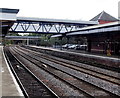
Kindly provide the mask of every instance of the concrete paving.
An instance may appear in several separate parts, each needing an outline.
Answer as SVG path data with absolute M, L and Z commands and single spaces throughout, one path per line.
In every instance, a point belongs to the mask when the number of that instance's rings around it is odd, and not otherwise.
M 6 64 L 6 60 L 4 58 L 3 49 L 2 51 L 3 46 L 0 46 L 0 97 L 3 96 L 23 96 L 23 95 L 14 77 L 11 71 L 10 70 L 9 66 Z

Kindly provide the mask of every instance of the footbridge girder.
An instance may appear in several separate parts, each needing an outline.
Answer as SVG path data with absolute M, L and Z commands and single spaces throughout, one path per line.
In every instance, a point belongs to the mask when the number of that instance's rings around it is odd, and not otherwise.
M 5 37 L 8 32 L 12 32 L 15 33 L 13 32 L 22 33 L 39 33 L 44 34 L 42 33 L 47 34 L 64 34 L 64 33 L 78 30 L 83 27 L 94 25 L 99 23 L 95 21 L 86 21 L 76 20 L 60 19 L 54 19 L 40 18 L 24 17 L 18 17 L 16 16 L 19 11 L 19 9 L 14 9 L 0 8 L 0 26 L 2 29 L 2 33 L 0 35 Z
M 88 21 L 82 21 L 70 20 L 54 19 L 50 19 L 38 18 L 22 17 L 17 17 L 17 21 L 14 24 L 10 29 L 9 32 L 27 33 L 40 33 L 44 34 L 42 33 L 46 34 L 45 33 L 49 34 L 47 33 L 52 34 L 58 34 L 62 33 L 69 32 L 76 30 L 78 30 L 82 27 L 93 25 L 98 24 L 98 22 Z
M 42 37 L 38 36 L 5 36 L 6 39 L 11 40 L 29 40 L 27 39 L 34 40 L 38 40 Z

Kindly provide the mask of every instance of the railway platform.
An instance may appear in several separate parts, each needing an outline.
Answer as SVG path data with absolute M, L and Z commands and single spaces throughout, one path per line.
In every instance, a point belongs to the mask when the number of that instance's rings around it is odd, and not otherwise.
M 17 83 L 9 67 L 7 64 L 6 60 L 4 56 L 3 50 L 3 46 L 0 46 L 0 97 L 6 97 L 11 96 L 12 98 L 12 96 L 16 97 L 21 96 L 21 98 L 22 98 L 23 95 L 22 92 Z
M 120 67 L 120 59 L 117 57 L 104 56 L 100 55 L 91 54 L 84 52 L 85 53 L 75 52 L 67 50 L 53 49 L 55 48 L 45 47 L 37 46 L 27 45 L 29 46 L 25 46 L 28 47 L 36 51 L 42 52 L 48 54 L 53 55 L 59 57 L 66 58 L 70 60 L 75 60 L 75 61 L 88 63 L 98 67 L 105 68 L 116 71 L 119 71 Z

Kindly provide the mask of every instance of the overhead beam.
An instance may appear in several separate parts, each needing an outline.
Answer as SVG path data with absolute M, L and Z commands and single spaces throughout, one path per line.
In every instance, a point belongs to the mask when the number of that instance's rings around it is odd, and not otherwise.
M 87 24 L 80 22 L 82 23 L 78 23 L 80 24 L 73 22 L 74 23 L 69 22 L 71 23 L 66 22 L 68 23 L 63 22 L 65 23 L 60 23 L 56 21 L 56 23 L 54 22 L 55 20 L 53 22 L 51 21 L 52 22 L 48 21 L 50 22 L 45 21 L 43 22 L 42 20 L 42 22 L 38 20 L 39 21 L 34 22 L 34 19 L 33 21 L 31 20 L 32 21 L 25 20 L 19 21 L 21 20 L 17 20 L 14 24 L 10 29 L 9 31 L 12 32 L 17 32 L 21 33 L 19 32 L 26 33 L 41 33 L 48 34 L 46 33 L 51 34 L 55 33 L 57 34 L 69 32 L 73 31 L 78 30 L 83 27 L 85 27 L 91 25 L 91 22 L 90 24 L 86 23 Z

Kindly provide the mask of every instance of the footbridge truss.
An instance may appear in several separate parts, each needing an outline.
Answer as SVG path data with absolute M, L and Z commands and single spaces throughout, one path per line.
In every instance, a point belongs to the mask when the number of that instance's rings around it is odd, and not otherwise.
M 17 17 L 16 21 L 15 21 L 13 26 L 9 29 L 9 32 L 25 33 L 41 33 L 45 34 L 43 33 L 47 34 L 45 33 L 56 34 L 62 34 L 64 33 L 73 31 L 78 30 L 82 27 L 90 26 L 93 25 L 98 24 L 98 22 L 92 21 L 84 21 L 70 20 L 54 19 L 37 18 L 23 17 Z

